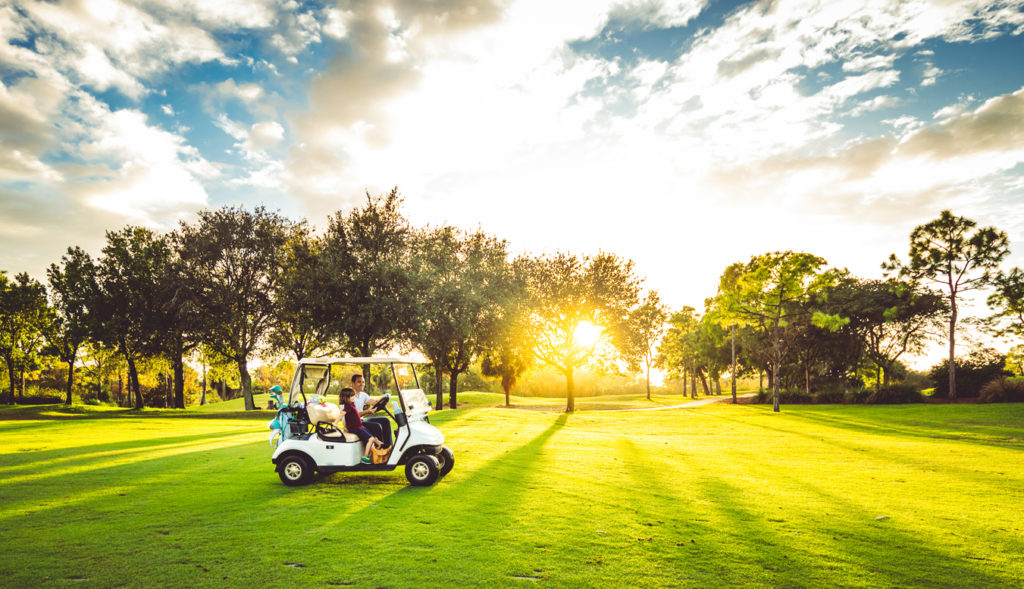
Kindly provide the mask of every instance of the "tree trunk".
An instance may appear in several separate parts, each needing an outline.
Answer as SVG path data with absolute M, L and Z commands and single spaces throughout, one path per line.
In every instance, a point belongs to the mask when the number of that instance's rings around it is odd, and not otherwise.
M 810 385 L 810 376 L 809 363 L 805 363 L 804 370 L 805 368 L 805 393 L 809 396 L 811 392 Z
M 180 409 L 185 409 L 184 390 L 184 364 L 182 356 L 180 350 L 174 355 L 173 362 L 174 401 L 174 407 Z
M 876 367 L 876 391 L 880 391 L 882 387 L 883 370 L 881 365 L 879 363 Z
M 134 358 L 129 354 L 125 354 L 127 365 L 128 363 L 129 391 L 129 397 L 134 399 L 134 408 L 138 409 L 142 409 L 144 405 L 138 378 L 138 375 Z
M 13 405 L 16 403 L 15 398 L 15 375 L 13 359 L 10 355 L 5 358 L 7 369 L 8 382 L 9 386 L 8 395 L 9 404 Z
M 778 333 L 778 326 L 776 322 L 773 330 L 774 336 L 774 363 L 772 375 L 773 385 L 773 412 L 779 412 L 779 371 L 781 364 L 781 351 Z
M 66 390 L 66 396 L 65 405 L 71 406 L 72 402 L 72 390 L 74 378 L 74 357 L 68 363 L 68 372 Z
M 690 370 L 690 395 L 692 399 L 696 399 L 697 395 L 697 379 L 696 370 Z
M 647 400 L 650 401 L 651 399 L 650 376 L 650 365 L 648 364 L 646 368 L 646 382 Z
M 444 409 L 443 388 L 443 371 L 435 365 L 435 392 L 436 396 L 435 409 L 440 410 Z
M 882 367 L 882 371 L 883 385 L 887 387 L 889 386 L 891 377 L 892 369 L 892 365 L 888 366 Z
M 682 372 L 682 393 L 684 397 L 688 394 L 688 372 L 684 369 Z
M 956 386 L 955 341 L 955 328 L 958 312 L 955 295 L 950 294 L 951 316 L 949 327 L 949 399 L 957 399 Z
M 19 400 L 24 401 L 24 394 L 26 386 L 25 370 L 23 368 L 19 370 L 20 378 L 19 396 Z
M 449 406 L 452 410 L 457 408 L 457 384 L 459 372 L 451 371 L 449 381 Z
M 513 385 L 512 376 L 506 372 L 502 374 L 502 378 L 501 385 L 505 394 L 505 406 L 508 407 L 510 406 L 510 391 Z
M 701 384 L 704 392 L 705 396 L 711 396 L 712 394 L 711 390 L 708 383 L 703 370 L 698 369 L 696 372 L 699 375 Z
M 759 394 L 763 394 L 764 391 L 763 380 L 764 371 L 763 370 L 759 368 L 758 370 L 759 382 Z
M 736 369 L 737 365 L 736 360 L 735 335 L 735 326 L 731 326 L 730 328 L 732 355 L 731 386 L 732 400 L 733 404 L 737 404 L 737 392 Z
M 714 381 L 713 379 L 714 385 L 715 395 L 720 396 L 722 393 L 720 378 L 720 373 L 715 372 L 714 377 Z
M 252 395 L 251 380 L 248 369 L 246 356 L 239 356 L 237 362 L 240 375 L 240 384 L 245 401 L 245 408 L 247 411 L 256 409 Z
M 202 359 L 202 367 L 203 371 L 202 376 L 202 392 L 201 396 L 200 405 L 205 405 L 206 400 L 207 388 L 207 366 L 205 356 Z
M 570 366 L 564 372 L 566 378 L 567 394 L 567 400 L 566 413 L 574 412 L 575 408 L 574 397 L 575 393 L 574 378 L 574 367 Z

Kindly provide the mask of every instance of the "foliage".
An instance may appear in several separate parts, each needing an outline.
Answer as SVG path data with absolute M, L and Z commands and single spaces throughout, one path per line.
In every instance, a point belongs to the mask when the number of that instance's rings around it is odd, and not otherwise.
M 81 248 L 73 247 L 62 257 L 61 265 L 51 264 L 47 272 L 54 315 L 46 332 L 50 350 L 68 365 L 65 404 L 71 405 L 76 362 L 81 348 L 95 329 L 94 312 L 98 305 L 99 289 L 96 279 L 97 270 L 90 256 Z
M 988 349 L 982 349 L 973 352 L 965 358 L 956 361 L 956 389 L 961 397 L 978 397 L 983 385 L 995 379 L 1008 374 L 1005 370 L 1005 357 L 994 350 Z M 932 396 L 938 398 L 951 398 L 948 380 L 944 377 L 949 374 L 948 359 L 929 369 L 929 376 L 935 388 Z
M 412 331 L 412 339 L 439 371 L 449 374 L 449 406 L 454 409 L 457 405 L 458 377 L 469 369 L 473 361 L 487 349 L 494 348 L 502 337 L 502 323 L 512 321 L 522 299 L 523 284 L 513 273 L 507 261 L 507 244 L 480 231 L 467 235 L 450 226 L 417 233 L 415 237 L 415 327 Z M 441 388 L 436 388 L 438 409 L 442 407 Z
M 615 328 L 615 337 L 618 342 L 617 346 L 630 369 L 635 372 L 644 370 L 648 398 L 650 398 L 650 372 L 659 357 L 657 347 L 666 331 L 669 309 L 662 302 L 659 294 L 653 290 L 647 292 L 640 305 L 630 311 L 626 319 Z
M 94 323 L 97 339 L 110 347 L 116 347 L 127 362 L 130 389 L 134 396 L 134 407 L 139 408 L 145 406 L 139 382 L 137 362 L 157 348 L 157 338 L 161 331 L 157 313 L 161 300 L 159 286 L 172 254 L 167 240 L 142 227 L 126 227 L 120 231 L 107 233 L 107 243 L 103 249 L 97 272 L 98 294 L 96 307 L 93 311 L 98 320 Z
M 45 287 L 25 273 L 20 273 L 11 281 L 0 271 L 0 355 L 5 361 L 9 387 L 8 403 L 15 403 L 15 385 L 16 375 L 22 376 L 22 388 L 19 393 L 24 396 L 24 373 L 35 368 L 38 362 L 44 332 L 51 315 L 47 304 Z
M 1024 378 L 1020 377 L 1000 377 L 987 382 L 981 389 L 979 396 L 979 401 L 985 403 L 1014 402 L 1024 402 Z
M 890 404 L 921 403 L 925 400 L 919 389 L 911 385 L 903 384 L 891 384 L 882 387 L 870 394 L 865 401 L 867 404 Z
M 1015 267 L 1008 273 L 1001 273 L 994 278 L 995 291 L 987 298 L 987 303 L 995 312 L 990 319 L 993 323 L 1000 326 L 996 328 L 997 335 L 1014 335 L 1020 337 L 1024 336 L 1024 271 Z
M 949 307 L 948 337 L 949 353 L 947 362 L 948 374 L 946 389 L 951 398 L 957 397 L 955 350 L 955 338 L 958 315 L 958 299 L 963 292 L 979 288 L 989 284 L 996 278 L 998 265 L 1009 252 L 1007 234 L 993 227 L 980 228 L 971 233 L 976 224 L 973 220 L 954 215 L 948 210 L 943 210 L 937 219 L 915 228 L 910 235 L 910 248 L 907 264 L 902 263 L 893 253 L 882 267 L 888 273 L 898 271 L 900 277 L 916 281 L 926 279 L 947 291 Z
M 319 314 L 318 300 L 323 294 L 321 263 L 322 259 L 323 242 L 302 231 L 296 231 L 288 241 L 281 271 L 281 279 L 274 307 L 274 320 L 267 337 L 271 351 L 288 353 L 298 360 L 308 356 L 331 355 L 340 349 L 339 345 L 332 341 L 327 325 L 327 320 Z
M 220 209 L 200 211 L 197 224 L 181 226 L 178 232 L 181 256 L 186 267 L 201 279 L 198 287 L 205 306 L 206 320 L 202 338 L 213 350 L 237 363 L 247 410 L 254 409 L 248 361 L 266 337 L 274 320 L 277 293 L 282 277 L 281 269 L 286 261 L 286 246 L 304 227 L 262 207 L 250 211 L 240 208 L 224 207 Z
M 410 225 L 401 210 L 402 199 L 396 187 L 387 194 L 374 197 L 367 192 L 365 204 L 345 214 L 339 211 L 332 216 L 324 238 L 320 264 L 321 296 L 316 302 L 319 316 L 327 321 L 330 335 L 344 346 L 344 351 L 362 357 L 372 356 L 379 350 L 389 350 L 404 342 L 411 330 L 413 317 L 413 283 L 410 265 Z M 370 377 L 368 365 L 362 369 L 368 382 Z
M 771 338 L 774 352 L 772 360 L 773 373 L 774 411 L 779 410 L 779 377 L 785 342 L 780 330 L 793 320 L 814 310 L 798 304 L 804 302 L 838 279 L 835 273 L 820 271 L 826 260 L 810 254 L 788 251 L 762 254 L 751 258 L 747 263 L 733 264 L 723 273 L 713 305 L 723 323 L 754 326 Z
M 594 357 L 600 341 L 594 342 L 581 341 L 578 332 L 581 326 L 588 324 L 601 329 L 604 336 L 625 319 L 629 311 L 636 303 L 640 281 L 633 275 L 633 262 L 622 260 L 615 255 L 603 253 L 593 257 L 572 255 L 561 253 L 553 256 L 534 258 L 527 262 L 527 286 L 530 297 L 530 312 L 526 321 L 526 332 L 533 355 L 540 362 L 550 365 L 562 373 L 566 380 L 567 413 L 574 411 L 574 374 L 577 368 L 586 366 Z

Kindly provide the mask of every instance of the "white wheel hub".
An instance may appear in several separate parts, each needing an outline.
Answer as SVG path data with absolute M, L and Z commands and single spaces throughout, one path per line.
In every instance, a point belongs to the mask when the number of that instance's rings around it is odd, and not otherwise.
M 414 477 L 419 480 L 423 480 L 429 476 L 429 467 L 424 461 L 418 461 L 413 464 L 411 471 Z
M 302 475 L 302 466 L 297 462 L 293 462 L 286 464 L 284 468 L 284 472 L 285 476 L 292 480 L 298 480 Z

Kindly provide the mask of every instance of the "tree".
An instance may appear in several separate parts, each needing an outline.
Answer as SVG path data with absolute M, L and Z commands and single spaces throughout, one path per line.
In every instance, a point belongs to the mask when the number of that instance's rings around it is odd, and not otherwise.
M 909 261 L 905 266 L 894 253 L 882 266 L 886 273 L 897 272 L 900 276 L 914 280 L 928 279 L 933 283 L 945 287 L 950 311 L 948 329 L 949 352 L 948 373 L 950 398 L 956 398 L 956 379 L 955 344 L 958 313 L 958 298 L 963 292 L 979 288 L 991 283 L 995 277 L 998 265 L 1009 254 L 1007 234 L 993 227 L 980 228 L 973 232 L 977 222 L 967 218 L 954 215 L 948 210 L 943 210 L 937 219 L 915 228 L 910 235 Z
M 721 278 L 715 305 L 727 322 L 763 325 L 770 334 L 773 347 L 773 411 L 779 411 L 779 370 L 782 362 L 783 350 L 782 328 L 804 310 L 794 310 L 793 304 L 803 301 L 826 286 L 833 278 L 831 273 L 819 271 L 826 261 L 810 254 L 787 251 L 762 254 L 751 258 L 746 264 L 738 263 L 728 267 Z
M 325 274 L 321 269 L 323 242 L 305 232 L 297 231 L 287 244 L 284 264 L 275 307 L 274 320 L 270 330 L 268 339 L 272 350 L 287 353 L 297 360 L 310 356 L 332 353 L 341 347 L 332 343 L 328 327 L 328 320 L 319 313 L 318 299 L 323 296 L 323 287 L 319 278 Z
M 567 404 L 566 412 L 574 412 L 574 373 L 577 368 L 586 365 L 593 357 L 599 343 L 618 324 L 623 321 L 632 307 L 636 305 L 640 281 L 633 275 L 633 263 L 611 254 L 601 253 L 594 257 L 563 254 L 532 259 L 527 274 L 527 286 L 531 300 L 531 311 L 527 320 L 527 331 L 532 353 L 536 359 L 553 367 L 566 377 Z
M 159 286 L 171 258 L 171 250 L 166 239 L 145 228 L 130 226 L 116 232 L 107 232 L 107 244 L 103 249 L 97 272 L 98 295 L 95 308 L 91 311 L 99 319 L 95 323 L 98 339 L 118 348 L 128 366 L 129 386 L 134 396 L 134 406 L 140 410 L 144 405 L 139 379 L 137 362 L 154 348 L 160 328 L 156 313 L 160 303 Z
M 202 340 L 218 353 L 237 364 L 246 410 L 256 409 L 252 396 L 252 383 L 248 368 L 248 360 L 265 338 L 273 322 L 277 295 L 286 256 L 286 245 L 303 226 L 261 206 L 252 211 L 234 207 L 224 207 L 217 210 L 200 212 L 196 224 L 182 224 L 178 232 L 184 264 L 198 277 L 207 318 Z
M 24 371 L 34 364 L 44 326 L 49 314 L 45 288 L 37 281 L 29 277 L 27 273 L 19 273 L 12 281 L 0 270 L 0 353 L 6 364 L 9 386 L 9 404 L 15 404 L 15 374 L 22 374 L 20 396 L 24 396 Z
M 97 269 L 91 257 L 79 247 L 69 248 L 61 261 L 61 265 L 52 264 L 47 272 L 53 308 L 55 315 L 48 330 L 47 338 L 55 355 L 68 365 L 65 404 L 71 405 L 75 371 L 75 366 L 80 348 L 86 342 L 93 330 L 93 318 L 89 310 L 95 309 L 98 295 L 98 286 L 96 277 Z
M 887 280 L 856 281 L 851 279 L 835 286 L 829 291 L 828 302 L 838 313 L 849 320 L 849 327 L 863 342 L 865 354 L 881 373 L 877 380 L 879 387 L 889 384 L 891 374 L 898 370 L 899 359 L 905 355 L 920 352 L 928 340 L 935 335 L 947 309 L 942 296 L 915 283 L 893 279 Z
M 437 409 L 442 407 L 441 372 L 449 373 L 449 406 L 454 409 L 457 405 L 457 384 L 459 375 L 467 371 L 472 361 L 497 340 L 502 322 L 518 287 L 507 260 L 507 244 L 480 231 L 466 235 L 449 226 L 421 232 L 416 238 L 416 323 L 413 338 L 434 365 L 437 372 Z
M 699 335 L 699 317 L 695 309 L 689 306 L 685 306 L 669 318 L 669 326 L 659 345 L 656 362 L 657 366 L 664 368 L 670 377 L 683 379 L 685 392 L 685 381 L 688 374 L 695 374 L 697 361 L 696 340 Z M 691 396 L 696 396 L 695 384 L 691 388 Z
M 365 205 L 346 214 L 339 211 L 330 218 L 321 255 L 322 296 L 318 300 L 318 313 L 327 320 L 331 336 L 343 343 L 345 351 L 357 356 L 370 357 L 379 349 L 387 350 L 406 340 L 413 321 L 413 279 L 410 267 L 410 228 L 401 211 L 402 198 L 395 187 L 386 195 L 373 197 L 367 192 Z M 363 365 L 365 382 L 371 382 L 369 365 Z
M 1001 273 L 994 279 L 995 291 L 987 299 L 988 306 L 996 312 L 990 319 L 993 323 L 1003 322 L 1003 326 L 996 329 L 997 335 L 1014 335 L 1020 337 L 1024 336 L 1024 271 L 1016 267 L 1008 273 Z
M 668 309 L 661 301 L 659 294 L 655 291 L 649 291 L 640 305 L 630 311 L 625 321 L 617 327 L 617 335 L 624 358 L 632 370 L 644 369 L 645 375 L 647 399 L 651 401 L 650 372 L 657 359 L 657 346 L 665 333 L 668 316 Z

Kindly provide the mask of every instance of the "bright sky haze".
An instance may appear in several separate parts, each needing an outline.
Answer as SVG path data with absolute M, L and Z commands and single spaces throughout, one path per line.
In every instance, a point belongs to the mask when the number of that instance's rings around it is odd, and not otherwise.
M 398 185 L 412 223 L 479 227 L 508 240 L 514 252 L 612 252 L 637 261 L 637 269 L 671 306 L 702 306 L 726 265 L 768 251 L 790 249 L 814 253 L 863 277 L 876 278 L 890 252 L 906 257 L 910 230 L 946 209 L 1009 232 L 1013 252 L 1006 266 L 1024 264 L 1024 23 L 1024 1 L 923 0 L 718 2 L 390 0 L 334 3 L 263 0 L 12 0 L 0 3 L 0 269 L 43 277 L 45 268 L 73 244 L 97 254 L 107 231 L 134 223 L 166 231 L 204 207 L 262 204 L 323 228 L 328 215 Z

